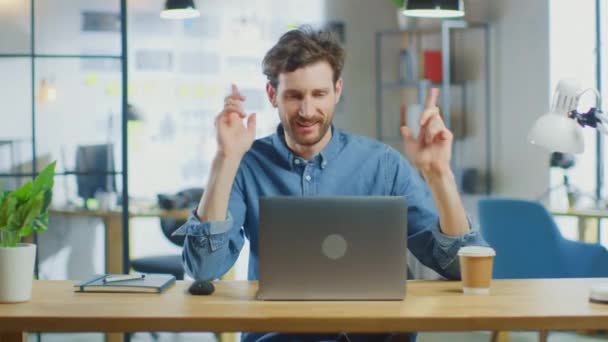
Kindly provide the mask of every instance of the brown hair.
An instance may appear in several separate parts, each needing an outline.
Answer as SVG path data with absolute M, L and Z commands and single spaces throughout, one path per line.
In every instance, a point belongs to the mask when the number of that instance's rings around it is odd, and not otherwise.
M 335 84 L 340 77 L 343 68 L 345 56 L 345 51 L 332 33 L 328 31 L 318 30 L 313 30 L 310 26 L 305 26 L 294 30 L 289 31 L 282 35 L 279 40 L 267 53 L 263 61 L 263 73 L 267 76 L 268 80 L 275 89 L 278 85 L 278 77 L 280 73 L 296 71 L 296 69 L 310 65 L 320 61 L 324 61 L 328 62 L 333 70 L 333 80 Z

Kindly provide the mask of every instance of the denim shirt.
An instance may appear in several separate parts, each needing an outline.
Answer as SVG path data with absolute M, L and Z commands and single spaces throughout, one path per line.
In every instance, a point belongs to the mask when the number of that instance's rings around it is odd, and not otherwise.
M 248 270 L 248 280 L 258 280 L 258 242 L 259 198 L 266 196 L 360 196 L 364 195 L 405 196 L 408 206 L 408 249 L 420 262 L 448 279 L 460 279 L 460 268 L 457 256 L 458 248 L 467 245 L 487 245 L 477 230 L 473 229 L 461 236 L 449 236 L 441 232 L 438 214 L 428 187 L 419 174 L 398 151 L 382 143 L 365 137 L 349 134 L 332 127 L 332 138 L 326 147 L 308 162 L 292 153 L 286 145 L 283 128 L 280 124 L 275 134 L 256 140 L 242 159 L 231 190 L 227 217 L 224 221 L 200 222 L 195 211 L 184 225 L 173 234 L 186 236 L 183 252 L 183 261 L 187 274 L 196 279 L 210 280 L 219 278 L 231 268 L 239 255 L 246 236 L 250 242 L 250 250 Z

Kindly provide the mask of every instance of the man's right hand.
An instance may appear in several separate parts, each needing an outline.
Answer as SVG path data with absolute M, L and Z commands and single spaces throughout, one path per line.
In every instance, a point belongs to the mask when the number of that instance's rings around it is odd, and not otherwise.
M 235 158 L 240 160 L 245 153 L 249 150 L 255 138 L 256 124 L 256 114 L 252 112 L 247 120 L 247 125 L 243 124 L 243 119 L 247 116 L 243 107 L 243 101 L 245 101 L 245 96 L 241 95 L 236 85 L 232 84 L 231 94 L 226 97 L 224 103 L 224 107 L 221 113 L 217 116 L 215 121 L 217 134 L 218 151 L 219 155 L 225 158 Z

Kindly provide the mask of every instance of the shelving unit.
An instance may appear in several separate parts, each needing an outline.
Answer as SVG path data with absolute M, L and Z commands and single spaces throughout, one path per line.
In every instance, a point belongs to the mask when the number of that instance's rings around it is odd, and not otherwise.
M 106 170 L 102 172 L 79 172 L 68 170 L 61 172 L 56 172 L 56 176 L 63 177 L 70 175 L 97 175 L 101 173 L 105 175 L 116 175 L 121 177 L 122 189 L 121 199 L 122 209 L 123 241 L 123 265 L 125 270 L 130 269 L 128 254 L 129 231 L 128 227 L 129 221 L 128 209 L 129 203 L 127 149 L 127 108 L 128 90 L 127 35 L 127 5 L 126 0 L 120 0 L 120 30 L 121 54 L 117 55 L 69 54 L 41 54 L 36 51 L 36 0 L 30 0 L 30 30 L 29 53 L 0 53 L 0 59 L 18 59 L 25 58 L 30 59 L 31 97 L 31 131 L 32 161 L 31 172 L 14 172 L 0 173 L 0 179 L 35 177 L 38 173 L 37 134 L 36 115 L 37 111 L 36 104 L 36 61 L 42 59 L 108 59 L 121 60 L 121 84 L 122 88 L 121 101 L 121 116 L 122 170 Z M 38 274 L 38 262 L 36 262 L 36 274 Z M 37 236 L 34 234 L 34 242 L 37 243 Z
M 443 20 L 440 28 L 432 29 L 390 30 L 376 32 L 375 40 L 376 108 L 376 138 L 387 143 L 400 140 L 397 128 L 391 134 L 387 134 L 385 125 L 394 122 L 394 117 L 386 118 L 386 92 L 411 88 L 415 89 L 417 102 L 423 104 L 429 87 L 435 86 L 440 88 L 440 107 L 445 124 L 449 129 L 453 129 L 452 113 L 455 100 L 454 89 L 458 89 L 459 95 L 460 109 L 463 114 L 460 123 L 465 133 L 468 125 L 469 115 L 471 107 L 468 99 L 471 92 L 468 80 L 452 80 L 452 72 L 455 68 L 457 59 L 453 54 L 454 39 L 453 35 L 454 31 L 468 32 L 474 30 L 481 30 L 483 37 L 483 47 L 479 47 L 483 53 L 483 72 L 485 76 L 483 80 L 484 96 L 484 137 L 485 141 L 484 154 L 485 162 L 483 166 L 484 182 L 484 193 L 489 194 L 492 190 L 491 171 L 492 155 L 490 146 L 491 130 L 491 120 L 489 44 L 489 28 L 487 23 L 472 23 L 460 20 Z M 416 79 L 404 81 L 399 77 L 395 77 L 389 80 L 383 78 L 383 73 L 387 62 L 386 53 L 393 47 L 384 42 L 390 38 L 396 39 L 406 37 L 408 44 L 415 53 L 420 54 L 425 37 L 430 35 L 439 36 L 441 48 L 442 66 L 442 83 L 434 83 L 427 79 Z M 463 137 L 456 136 L 454 144 L 452 161 L 455 165 L 458 161 L 457 147 Z M 415 69 L 419 69 L 420 63 L 413 63 Z M 399 111 L 390 115 L 399 115 Z

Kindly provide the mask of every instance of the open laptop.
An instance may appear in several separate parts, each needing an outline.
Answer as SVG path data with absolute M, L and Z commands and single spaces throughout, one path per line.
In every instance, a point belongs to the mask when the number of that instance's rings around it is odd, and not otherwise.
M 259 284 L 258 299 L 265 300 L 399 300 L 404 299 L 407 273 L 406 255 L 407 225 L 407 206 L 404 197 L 366 197 L 266 197 L 260 199 L 259 256 Z

